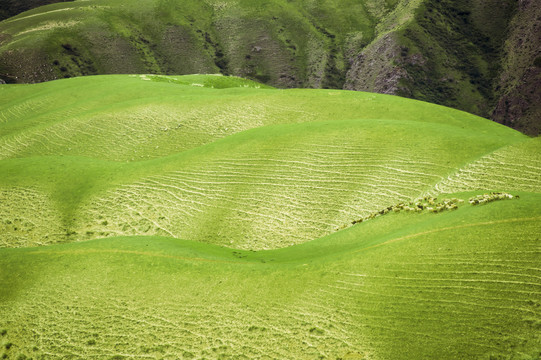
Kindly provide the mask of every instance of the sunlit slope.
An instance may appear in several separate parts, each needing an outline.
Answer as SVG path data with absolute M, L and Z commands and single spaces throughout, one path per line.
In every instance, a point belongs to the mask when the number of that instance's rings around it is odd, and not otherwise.
M 106 229 L 116 235 L 156 234 L 183 238 L 246 249 L 264 249 L 282 247 L 304 242 L 333 232 L 342 225 L 388 206 L 417 197 L 455 171 L 466 159 L 473 159 L 499 146 L 504 140 L 484 136 L 447 126 L 386 120 L 368 121 L 351 120 L 270 127 L 249 131 L 216 143 L 203 155 L 204 149 L 185 154 L 180 162 L 166 162 L 157 170 L 144 166 L 145 174 L 82 201 L 77 214 L 78 228 L 98 234 L 104 228 L 103 221 L 107 222 Z M 538 175 L 536 186 L 540 189 L 541 181 Z M 422 142 L 422 147 L 411 146 Z
M 96 358 L 284 358 L 445 359 L 536 358 L 541 345 L 539 336 L 541 279 L 539 266 L 540 194 L 518 193 L 521 198 L 476 206 L 464 204 L 455 212 L 389 214 L 306 244 L 270 251 L 251 252 L 168 238 L 152 237 L 115 238 L 37 248 L 0 249 L 0 320 L 2 342 L 12 344 L 2 350 L 10 356 Z M 475 193 L 453 195 L 466 200 Z
M 351 119 L 379 119 L 408 120 L 457 126 L 477 132 L 507 137 L 512 141 L 521 138 L 519 134 L 475 116 L 443 107 L 398 97 L 358 92 L 327 90 L 287 90 L 263 89 L 264 85 L 233 77 L 211 76 L 188 76 L 168 77 L 144 76 L 101 76 L 69 79 L 33 85 L 5 85 L 0 87 L 0 159 L 44 155 L 59 155 L 82 156 L 117 161 L 139 161 L 169 155 L 200 146 L 245 130 L 268 125 Z
M 485 189 L 516 190 L 537 192 L 541 192 L 541 138 L 533 138 L 533 139 L 504 147 L 484 156 L 462 168 L 436 185 L 434 189 L 430 192 L 434 194 L 449 192 L 479 190 Z
M 261 125 L 262 101 L 255 100 L 253 108 L 250 101 L 253 94 L 248 91 L 237 94 L 234 90 L 214 90 L 225 87 L 258 88 L 266 86 L 235 77 L 209 76 L 158 77 L 152 76 L 101 76 L 97 77 L 71 79 L 30 86 L 7 86 L 0 88 L 3 100 L 0 106 L 0 158 L 43 155 L 76 155 L 119 161 L 144 160 L 173 153 L 203 144 L 235 132 Z M 210 92 L 200 87 L 215 88 Z M 230 121 L 230 115 L 236 116 L 235 121 Z
M 6 159 L 0 162 L 2 200 L 7 206 L 2 208 L 2 246 L 26 246 L 68 241 L 77 241 L 116 235 L 156 235 L 169 236 L 246 249 L 263 249 L 283 247 L 304 242 L 334 232 L 336 228 L 388 206 L 420 196 L 457 171 L 465 164 L 515 141 L 531 141 L 514 131 L 486 121 L 486 131 L 471 131 L 464 122 L 464 127 L 417 121 L 359 119 L 311 122 L 268 126 L 246 131 L 176 155 L 142 162 L 121 163 L 78 157 L 55 156 Z M 40 219 L 41 207 L 47 207 L 52 216 L 48 226 L 38 226 L 33 219 Z M 27 204 L 39 197 L 38 207 Z M 511 185 L 507 190 L 521 189 Z
M 0 243 L 5 247 L 38 245 L 124 235 L 153 235 L 170 236 L 247 249 L 277 248 L 304 242 L 334 232 L 336 228 L 381 209 L 425 194 L 469 190 L 540 191 L 539 142 L 495 123 L 455 110 L 398 97 L 346 91 L 264 89 L 257 83 L 233 77 L 195 75 L 174 77 L 142 76 L 105 76 L 70 79 L 34 85 L 7 85 L 1 87 L 0 122 L 0 200 Z M 485 168 L 484 161 L 494 156 L 508 156 L 510 165 L 502 168 L 498 159 L 494 168 Z M 462 173 L 476 171 L 484 181 L 464 183 Z

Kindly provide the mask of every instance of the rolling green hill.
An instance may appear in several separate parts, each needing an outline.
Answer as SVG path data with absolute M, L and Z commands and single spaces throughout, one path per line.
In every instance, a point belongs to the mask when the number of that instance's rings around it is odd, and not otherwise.
M 540 308 L 541 141 L 498 124 L 458 110 L 394 96 L 341 90 L 282 90 L 234 77 L 210 75 L 170 76 L 140 75 L 115 75 L 73 78 L 31 85 L 0 85 L 0 350 L 8 358 L 162 359 L 193 358 L 422 359 L 445 358 L 484 359 L 535 359 L 541 353 Z M 472 206 L 467 200 L 501 191 L 500 200 Z
M 0 281 L 0 323 L 6 331 L 2 338 L 5 353 L 14 358 L 20 354 L 34 358 L 188 358 L 427 359 L 440 358 L 487 359 L 538 358 L 540 349 L 539 256 L 539 194 L 520 193 L 521 198 L 439 214 L 391 214 L 305 244 L 273 251 L 249 252 L 168 238 L 148 237 L 118 238 L 36 248 L 2 249 Z
M 539 36 L 541 8 L 534 2 L 505 0 L 365 0 L 361 1 L 347 0 L 257 0 L 150 0 L 127 3 L 121 0 L 78 0 L 42 6 L 6 19 L 0 23 L 0 78 L 7 82 L 30 83 L 83 75 L 139 73 L 168 74 L 219 73 L 241 76 L 281 88 L 341 88 L 399 95 L 452 107 L 492 119 L 531 135 L 539 135 L 541 113 L 538 105 L 541 93 L 538 89 L 541 74 Z
M 171 236 L 248 249 L 276 248 L 304 242 L 328 234 L 359 215 L 367 215 L 389 205 L 443 189 L 447 194 L 460 185 L 460 191 L 491 189 L 538 191 L 541 183 L 537 169 L 540 142 L 498 125 L 465 113 L 396 97 L 357 92 L 256 89 L 259 85 L 235 78 L 210 76 L 166 77 L 109 76 L 71 79 L 42 84 L 4 87 L 8 103 L 0 112 L 8 120 L 0 125 L 3 158 L 0 167 L 4 175 L 0 181 L 4 201 L 13 205 L 5 207 L 3 243 L 7 246 L 22 246 L 123 235 L 152 235 Z M 497 163 L 494 171 L 532 173 L 528 166 L 533 165 L 533 174 L 520 182 L 488 175 L 493 183 L 476 186 L 475 180 L 459 181 L 461 171 L 471 172 L 497 155 L 502 147 L 504 156 L 518 146 L 522 162 L 502 167 Z M 28 213 L 11 212 L 13 206 L 26 208 Z M 33 223 L 41 217 L 47 226 Z M 223 89 L 211 88 L 221 82 Z

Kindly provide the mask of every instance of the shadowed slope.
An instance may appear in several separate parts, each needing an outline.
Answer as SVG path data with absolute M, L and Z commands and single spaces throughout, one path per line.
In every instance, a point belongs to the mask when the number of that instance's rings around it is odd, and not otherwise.
M 74 1 L 72 0 L 4 0 L 0 6 L 0 21 L 16 15 L 22 12 L 41 6 L 54 3 L 69 1 Z
M 375 25 L 394 9 L 399 1 L 393 0 L 384 1 L 368 0 L 361 2 L 349 0 L 312 2 L 304 0 L 296 1 L 273 0 L 257 1 L 222 1 L 150 0 L 127 4 L 120 0 L 88 0 L 47 6 L 35 9 L 6 20 L 0 24 L 0 75 L 8 81 L 33 82 L 82 75 L 117 73 L 158 73 L 162 74 L 221 73 L 248 77 L 279 86 L 341 87 L 347 66 L 345 51 L 365 45 L 373 38 Z

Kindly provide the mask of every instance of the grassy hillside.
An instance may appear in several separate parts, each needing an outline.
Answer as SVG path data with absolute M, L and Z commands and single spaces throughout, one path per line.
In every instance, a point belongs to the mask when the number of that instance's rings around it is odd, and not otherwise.
M 460 358 L 469 359 L 514 358 L 535 359 L 539 354 L 539 286 L 539 194 L 521 193 L 520 200 L 503 201 L 475 207 L 469 205 L 456 211 L 439 214 L 390 214 L 307 244 L 274 251 L 248 252 L 168 238 L 146 237 L 117 238 L 39 248 L 1 249 L 0 264 L 5 271 L 0 273 L 0 307 L 4 352 L 11 358 L 22 355 L 38 359 L 54 357 L 122 359 L 127 358 L 254 358 L 405 359 Z M 471 194 L 457 195 L 467 200 Z
M 341 88 L 399 95 L 456 108 L 493 119 L 531 135 L 539 134 L 539 92 L 536 86 L 539 76 L 536 60 L 540 55 L 536 36 L 541 25 L 535 3 L 506 0 L 448 0 L 324 1 L 302 0 L 228 1 L 152 0 L 127 3 L 120 0 L 77 0 L 42 6 L 0 22 L 0 78 L 9 83 L 31 83 L 83 75 L 139 73 L 168 74 L 219 73 L 245 77 L 277 87 Z
M 539 143 L 504 127 L 467 114 L 428 104 L 395 97 L 356 92 L 256 89 L 258 85 L 235 78 L 207 76 L 173 78 L 113 76 L 72 79 L 30 86 L 8 86 L 3 89 L 9 104 L 0 110 L 6 121 L 0 125 L 3 161 L 0 160 L 2 197 L 5 204 L 2 242 L 7 246 L 24 246 L 123 235 L 154 235 L 171 236 L 248 249 L 276 248 L 304 242 L 330 233 L 343 224 L 392 204 L 423 195 L 435 186 L 452 193 L 454 173 L 478 167 L 474 160 L 490 156 L 504 146 L 528 144 L 520 156 L 538 166 Z M 502 178 L 503 183 L 479 188 L 538 191 L 541 180 L 535 173 L 522 183 Z M 525 161 L 512 169 L 528 174 Z M 220 84 L 224 89 L 192 85 Z M 47 218 L 45 226 L 34 223 L 38 218 Z M 24 207 L 25 211 L 12 211 Z
M 236 77 L 209 75 L 171 76 L 139 75 L 110 75 L 65 79 L 36 85 L 0 85 L 0 296 L 0 357 L 25 359 L 72 358 L 121 359 L 232 358 L 424 359 L 443 358 L 486 359 L 535 359 L 541 353 L 540 310 L 539 235 L 541 231 L 541 142 L 496 123 L 449 108 L 388 95 L 338 90 L 280 90 Z M 501 200 L 474 205 L 468 200 L 499 191 Z

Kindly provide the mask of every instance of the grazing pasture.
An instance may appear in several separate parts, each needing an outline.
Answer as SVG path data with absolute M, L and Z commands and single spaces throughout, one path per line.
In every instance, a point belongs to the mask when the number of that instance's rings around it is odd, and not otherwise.
M 280 90 L 235 77 L 208 75 L 173 76 L 119 75 L 65 79 L 37 85 L 0 85 L 0 347 L 0 357 L 25 359 L 72 358 L 121 359 L 236 358 L 421 359 L 446 358 L 489 359 L 537 358 L 540 350 L 541 282 L 539 236 L 541 232 L 541 142 L 493 122 L 456 110 L 393 96 L 334 90 Z

